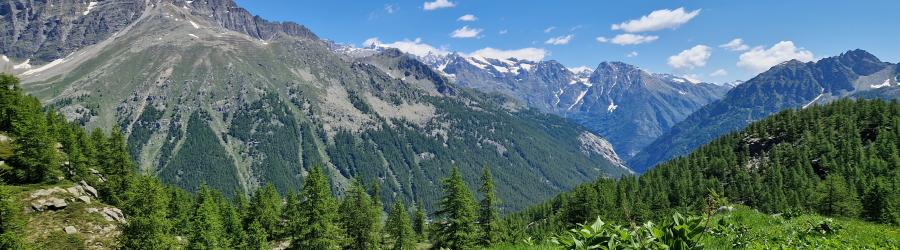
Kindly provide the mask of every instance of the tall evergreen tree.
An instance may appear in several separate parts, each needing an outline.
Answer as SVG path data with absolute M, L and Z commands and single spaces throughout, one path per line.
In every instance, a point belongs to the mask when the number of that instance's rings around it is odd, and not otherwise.
M 336 226 L 337 214 L 337 205 L 330 188 L 327 177 L 320 167 L 313 167 L 305 180 L 301 193 L 301 199 L 300 208 L 303 228 L 296 234 L 292 235 L 291 249 L 339 249 L 340 229 Z
M 267 250 L 272 249 L 267 239 L 268 235 L 261 225 L 258 220 L 254 220 L 249 223 L 247 230 L 246 239 L 247 244 L 246 249 L 255 250 Z
M 416 234 L 418 242 L 427 239 L 426 213 L 424 207 L 421 200 L 416 201 L 417 207 L 413 224 L 413 228 Z
M 275 240 L 282 214 L 282 199 L 272 183 L 269 183 L 261 188 L 256 190 L 252 198 L 247 220 L 251 221 L 255 220 L 259 222 L 262 228 L 266 233 L 270 241 Z
M 55 147 L 56 143 L 51 135 L 39 101 L 35 98 L 30 96 L 16 98 L 15 106 L 11 110 L 11 126 L 10 131 L 15 140 L 13 144 L 14 152 L 10 165 L 15 167 L 14 171 L 15 179 L 22 182 L 29 183 L 55 181 L 59 178 L 63 177 L 60 169 Z
M 199 189 L 197 195 L 194 214 L 192 218 L 192 230 L 188 249 L 224 249 L 229 248 L 224 224 L 221 215 L 219 205 L 214 196 L 213 192 L 204 183 Z
M 819 212 L 827 215 L 852 216 L 856 215 L 860 206 L 859 201 L 853 192 L 851 192 L 843 176 L 836 174 L 831 174 L 826 177 L 825 181 L 821 182 L 818 188 L 819 196 Z
M 453 168 L 451 176 L 443 180 L 443 191 L 444 195 L 440 201 L 440 210 L 437 211 L 436 215 L 441 217 L 441 221 L 437 225 L 434 246 L 440 248 L 459 249 L 466 249 L 470 248 L 475 244 L 478 234 L 478 229 L 476 222 L 478 217 L 475 201 L 472 193 L 466 184 L 457 168 Z
M 123 227 L 121 236 L 120 236 L 123 249 L 170 249 L 175 247 L 177 243 L 171 233 L 172 222 L 167 217 L 169 202 L 169 196 L 161 183 L 155 178 L 146 176 L 136 177 L 136 185 L 125 192 L 134 193 L 126 196 L 134 198 L 123 204 L 123 211 L 129 220 Z
M 491 246 L 500 242 L 502 233 L 501 220 L 500 215 L 497 209 L 499 202 L 495 192 L 492 176 L 489 169 L 485 167 L 481 178 L 482 182 L 482 186 L 478 189 L 483 194 L 483 198 L 480 202 L 479 215 L 478 223 L 481 230 L 481 234 L 479 237 L 479 244 L 483 246 Z
M 408 212 L 401 199 L 397 198 L 389 214 L 386 224 L 386 232 L 389 236 L 389 240 L 393 242 L 392 250 L 410 250 L 415 249 L 416 237 L 415 232 L 413 231 Z
M 354 181 L 343 200 L 340 206 L 340 223 L 348 239 L 343 249 L 376 249 L 379 247 L 380 231 L 381 211 L 375 207 L 374 203 L 360 184 L 356 181 Z
M 117 190 L 123 190 L 126 186 L 130 185 L 131 176 L 134 174 L 134 170 L 124 136 L 118 128 L 113 128 L 107 141 L 104 145 L 104 152 L 101 156 L 102 172 L 107 180 L 105 184 L 104 192 L 108 202 L 114 205 L 120 204 L 124 199 Z

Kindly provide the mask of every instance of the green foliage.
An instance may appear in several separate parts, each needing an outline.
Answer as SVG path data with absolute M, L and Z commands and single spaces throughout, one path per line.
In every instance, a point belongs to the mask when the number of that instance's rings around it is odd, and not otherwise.
M 378 247 L 380 240 L 381 206 L 374 203 L 364 189 L 358 182 L 354 181 L 340 205 L 340 217 L 339 222 L 345 233 L 347 239 L 344 249 L 374 249 Z M 304 225 L 297 225 L 301 227 Z
M 254 222 L 258 222 L 270 241 L 275 239 L 275 236 L 278 231 L 282 213 L 282 200 L 279 194 L 273 185 L 270 183 L 256 191 L 252 197 L 249 208 L 246 224 Z
M 193 113 L 189 119 L 187 127 L 187 136 L 172 160 L 160 170 L 159 175 L 162 180 L 192 192 L 196 192 L 198 186 L 202 183 L 207 183 L 212 188 L 224 193 L 229 197 L 233 197 L 235 188 L 241 187 L 237 178 L 237 171 L 232 159 L 226 152 L 215 133 L 210 127 L 207 121 L 208 115 L 199 110 Z
M 19 203 L 11 194 L 7 187 L 0 183 L 0 249 L 22 249 L 26 248 L 23 234 L 25 223 L 21 213 L 22 209 Z
M 131 199 L 124 203 L 123 211 L 128 217 L 128 222 L 123 227 L 120 237 L 120 244 L 125 249 L 169 249 L 177 245 L 173 236 L 169 234 L 173 226 L 172 221 L 167 218 L 168 207 L 170 203 L 170 199 L 163 185 L 156 179 L 152 177 L 140 176 L 134 181 L 136 185 L 130 188 L 126 191 Z
M 59 159 L 54 147 L 55 143 L 54 138 L 51 134 L 40 102 L 34 97 L 21 95 L 13 99 L 12 107 L 6 108 L 10 126 L 9 131 L 11 136 L 15 139 L 13 145 L 13 154 L 9 164 L 14 167 L 11 172 L 12 176 L 5 179 L 18 183 L 28 183 L 56 181 L 63 176 L 59 166 Z
M 704 221 L 701 217 L 684 217 L 676 212 L 671 223 L 663 226 L 658 226 L 649 221 L 642 225 L 631 228 L 627 228 L 606 223 L 599 218 L 589 225 L 580 225 L 579 228 L 571 229 L 567 235 L 553 238 L 552 242 L 565 249 L 689 249 L 704 249 L 699 238 L 706 228 L 702 225 Z
M 440 202 L 440 210 L 435 214 L 441 218 L 436 225 L 436 232 L 432 234 L 433 240 L 435 247 L 443 247 L 453 249 L 464 249 L 471 248 L 476 242 L 478 234 L 478 229 L 476 224 L 477 216 L 476 206 L 473 195 L 465 183 L 458 169 L 454 167 L 449 178 L 443 180 L 443 186 L 444 196 Z
M 290 249 L 338 249 L 341 233 L 336 224 L 338 218 L 336 201 L 331 192 L 329 182 L 323 170 L 319 167 L 313 167 L 304 182 L 304 185 L 301 191 L 301 203 L 292 205 L 298 205 L 301 219 L 299 224 L 304 226 L 291 236 L 292 241 Z
M 221 214 L 219 204 L 214 196 L 213 192 L 205 185 L 201 185 L 198 192 L 194 208 L 195 210 L 191 220 L 192 225 L 188 248 L 191 249 L 225 249 L 229 247 L 224 224 Z
M 829 215 L 859 218 L 886 223 L 896 223 L 900 181 L 900 103 L 892 102 L 860 100 L 856 101 L 840 100 L 824 106 L 815 106 L 800 110 L 788 110 L 751 125 L 742 131 L 724 136 L 689 155 L 666 162 L 638 177 L 625 177 L 618 179 L 601 178 L 591 183 L 580 186 L 547 202 L 507 217 L 505 221 L 513 231 L 508 234 L 509 240 L 518 241 L 528 236 L 544 239 L 571 226 L 599 216 L 607 221 L 626 224 L 650 220 L 660 220 L 669 214 L 709 210 L 706 199 L 708 194 L 718 193 L 735 203 L 747 205 L 768 213 L 808 211 Z
M 421 241 L 427 239 L 427 234 L 426 213 L 423 206 L 421 201 L 418 201 L 416 206 L 415 217 L 413 223 L 413 229 L 417 236 L 417 240 Z
M 495 193 L 492 175 L 489 168 L 485 167 L 481 178 L 482 184 L 478 191 L 483 195 L 483 197 L 479 205 L 479 212 L 478 224 L 480 228 L 479 245 L 486 246 L 495 245 L 501 241 L 502 231 L 500 214 L 497 208 L 500 202 Z
M 386 226 L 385 232 L 389 235 L 389 240 L 394 243 L 391 249 L 396 250 L 410 250 L 415 249 L 416 237 L 412 227 L 408 212 L 401 199 L 397 199 L 391 209 L 385 226 Z

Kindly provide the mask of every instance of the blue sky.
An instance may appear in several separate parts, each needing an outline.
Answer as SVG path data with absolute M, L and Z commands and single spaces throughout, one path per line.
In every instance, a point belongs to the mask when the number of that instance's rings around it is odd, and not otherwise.
M 703 81 L 718 82 L 748 79 L 772 65 L 787 59 L 814 60 L 858 48 L 864 49 L 889 62 L 900 62 L 900 1 L 570 1 L 442 0 L 394 1 L 385 2 L 338 0 L 316 1 L 278 0 L 236 0 L 239 5 L 264 18 L 277 21 L 292 21 L 305 25 L 321 37 L 341 43 L 362 46 L 367 41 L 383 46 L 401 47 L 411 52 L 431 51 L 438 53 L 457 51 L 462 53 L 550 60 L 557 60 L 568 67 L 587 66 L 591 68 L 604 61 L 621 61 L 633 64 L 652 72 L 689 76 Z M 741 38 L 740 43 L 722 46 Z M 461 18 L 469 14 L 476 18 Z

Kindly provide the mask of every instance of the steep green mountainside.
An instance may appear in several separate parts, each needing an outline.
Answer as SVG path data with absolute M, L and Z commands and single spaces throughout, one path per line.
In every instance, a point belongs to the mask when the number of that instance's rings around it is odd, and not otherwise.
M 274 24 L 234 14 L 247 12 L 228 1 L 152 1 L 135 21 L 107 39 L 84 48 L 56 62 L 21 73 L 24 89 L 69 118 L 89 128 L 119 127 L 127 137 L 129 152 L 141 171 L 188 190 L 196 190 L 202 182 L 229 195 L 239 192 L 247 193 L 270 181 L 281 193 L 297 188 L 311 165 L 324 164 L 336 190 L 343 192 L 354 177 L 365 183 L 378 181 L 385 201 L 422 199 L 431 208 L 439 195 L 439 179 L 456 165 L 463 170 L 466 180 L 474 184 L 482 167 L 488 165 L 498 178 L 498 192 L 506 209 L 514 210 L 532 204 L 598 176 L 616 177 L 631 172 L 621 164 L 608 142 L 577 125 L 552 116 L 506 107 L 495 97 L 457 89 L 427 67 L 403 54 L 388 51 L 367 59 L 349 60 L 333 53 L 326 43 L 300 25 Z M 269 28 L 251 29 L 250 24 Z
M 685 155 L 698 147 L 723 135 L 743 128 L 752 122 L 763 119 L 782 110 L 796 108 L 803 108 L 847 97 L 884 96 L 878 93 L 890 91 L 900 84 L 897 74 L 896 65 L 882 61 L 866 51 L 857 49 L 845 52 L 840 55 L 806 63 L 795 60 L 782 63 L 737 86 L 726 94 L 724 98 L 705 106 L 692 114 L 662 135 L 636 155 L 628 160 L 629 166 L 639 172 L 645 171 L 660 163 L 678 156 Z
M 900 224 L 900 113 L 900 105 L 895 100 L 889 103 L 879 100 L 839 100 L 823 106 L 814 106 L 799 110 L 791 109 L 751 124 L 743 130 L 723 136 L 687 155 L 666 162 L 638 177 L 626 177 L 618 179 L 601 178 L 594 182 L 580 186 L 549 201 L 508 217 L 510 228 L 517 229 L 511 237 L 545 237 L 561 231 L 574 224 L 593 221 L 598 215 L 606 221 L 632 223 L 650 220 L 660 221 L 675 212 L 690 213 L 720 209 L 710 206 L 710 197 L 723 197 L 731 203 L 746 205 L 762 212 L 776 214 L 818 213 L 823 215 L 861 219 L 879 223 L 896 225 Z

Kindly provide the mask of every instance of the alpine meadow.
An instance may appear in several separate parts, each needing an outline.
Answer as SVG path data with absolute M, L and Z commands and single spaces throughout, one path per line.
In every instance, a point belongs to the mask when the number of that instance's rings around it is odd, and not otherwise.
M 393 1 L 183 0 L 0 0 L 0 249 L 361 249 L 501 249 L 900 249 L 900 62 L 899 35 L 881 28 L 900 23 L 900 15 L 866 15 L 900 7 L 898 2 L 781 1 L 725 2 L 533 1 L 409 0 Z

